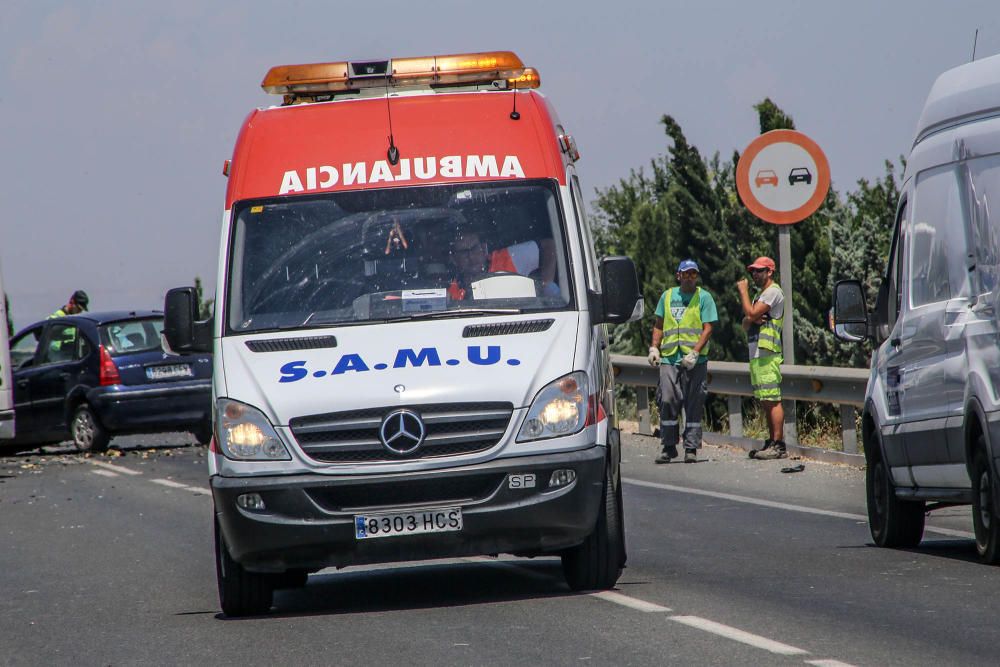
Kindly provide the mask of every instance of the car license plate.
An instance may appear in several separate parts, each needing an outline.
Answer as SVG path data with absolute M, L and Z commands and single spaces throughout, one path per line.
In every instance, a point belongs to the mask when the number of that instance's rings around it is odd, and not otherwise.
M 146 374 L 148 379 L 153 380 L 159 380 L 189 377 L 193 377 L 193 372 L 189 364 L 173 364 L 169 365 L 151 366 L 146 368 Z
M 461 531 L 463 524 L 461 508 L 438 508 L 440 509 L 418 510 L 410 512 L 361 515 L 355 515 L 355 524 L 356 540 L 430 533 Z

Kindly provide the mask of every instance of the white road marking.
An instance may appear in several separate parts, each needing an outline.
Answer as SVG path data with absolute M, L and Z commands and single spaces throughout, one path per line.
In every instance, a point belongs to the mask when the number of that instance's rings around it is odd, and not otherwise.
M 602 591 L 589 594 L 590 596 L 608 601 L 623 606 L 644 612 L 671 612 L 671 609 L 663 606 L 648 602 L 613 591 Z
M 855 667 L 854 665 L 836 660 L 828 659 L 822 659 L 818 660 L 808 660 L 804 663 L 820 667 Z
M 189 486 L 185 488 L 190 491 L 198 494 L 211 496 L 212 495 L 210 490 L 205 488 Z
M 784 655 L 806 655 L 808 651 L 725 625 L 696 616 L 671 616 L 671 620 L 742 643 L 774 653 Z
M 157 484 L 171 488 L 185 489 L 188 488 L 187 485 L 170 480 L 166 479 L 152 479 L 151 482 Z
M 114 472 L 132 476 L 140 475 L 143 473 L 125 467 L 103 462 L 90 460 L 91 464 Z
M 105 470 L 96 470 L 90 471 L 94 474 L 107 477 L 119 477 L 118 473 Z
M 626 478 L 622 478 L 623 482 L 634 485 L 710 497 L 766 507 L 810 514 L 834 517 L 867 523 L 868 517 L 864 515 L 840 512 L 790 504 L 738 495 L 693 488 Z M 924 531 L 948 536 L 974 539 L 974 532 L 926 526 Z

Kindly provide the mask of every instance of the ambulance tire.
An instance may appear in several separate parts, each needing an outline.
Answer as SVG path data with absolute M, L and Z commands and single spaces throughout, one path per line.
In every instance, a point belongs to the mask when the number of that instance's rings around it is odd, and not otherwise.
M 624 527 L 622 522 L 621 495 L 615 488 L 611 476 L 611 466 L 608 465 L 604 485 L 603 500 L 594 531 L 579 545 L 563 552 L 561 558 L 565 578 L 570 588 L 575 591 L 612 589 L 622 573 L 621 553 L 623 553 Z
M 972 515 L 977 553 L 983 563 L 996 564 L 1000 561 L 1000 519 L 995 511 L 997 483 L 994 469 L 986 452 L 984 439 L 981 435 L 973 459 L 972 471 L 973 493 Z
M 866 491 L 870 533 L 877 546 L 887 548 L 909 548 L 919 544 L 923 536 L 925 517 L 925 503 L 921 501 L 906 501 L 898 499 L 889 474 L 889 470 L 882 458 L 877 442 L 873 442 L 873 452 L 866 468 Z
M 193 430 L 192 433 L 199 445 L 209 446 L 214 435 L 214 431 L 211 422 L 207 422 L 200 425 Z
M 75 448 L 82 452 L 103 452 L 107 450 L 111 437 L 106 428 L 102 425 L 93 411 L 87 403 L 82 403 L 75 409 L 70 427 L 71 435 Z
M 215 539 L 216 567 L 219 597 L 223 613 L 227 616 L 236 617 L 258 615 L 269 611 L 272 603 L 274 575 L 250 572 L 232 558 L 229 554 L 216 519 L 215 524 Z

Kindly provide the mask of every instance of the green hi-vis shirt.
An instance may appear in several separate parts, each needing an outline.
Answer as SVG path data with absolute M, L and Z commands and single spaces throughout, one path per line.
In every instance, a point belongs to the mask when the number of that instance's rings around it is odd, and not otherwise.
M 667 294 L 671 293 L 671 301 L 669 307 L 674 318 L 679 322 L 682 318 L 684 313 L 695 293 L 686 294 L 677 288 L 664 291 L 659 300 L 655 313 L 657 317 L 663 318 L 665 311 L 665 301 Z M 713 298 L 703 286 L 697 291 L 700 295 L 700 312 L 702 324 L 718 322 L 717 308 Z M 679 349 L 670 356 L 662 355 L 661 362 L 665 364 L 677 365 L 684 356 Z M 707 363 L 708 358 L 706 354 L 699 354 L 699 363 Z

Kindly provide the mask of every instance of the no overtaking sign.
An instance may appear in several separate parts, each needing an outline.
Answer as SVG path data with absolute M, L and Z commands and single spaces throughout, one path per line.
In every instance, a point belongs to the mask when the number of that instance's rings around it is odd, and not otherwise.
M 804 134 L 791 130 L 775 130 L 761 135 L 749 144 L 739 160 L 736 177 L 738 191 L 745 205 L 757 217 L 767 222 L 784 225 L 798 222 L 815 212 L 825 199 L 830 183 L 830 171 L 825 155 L 816 143 Z

